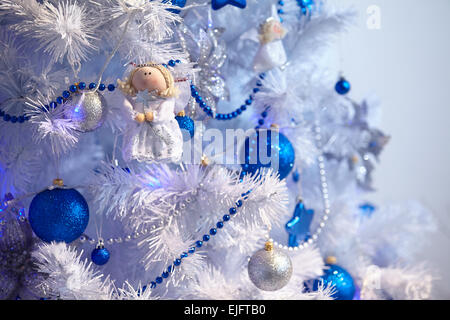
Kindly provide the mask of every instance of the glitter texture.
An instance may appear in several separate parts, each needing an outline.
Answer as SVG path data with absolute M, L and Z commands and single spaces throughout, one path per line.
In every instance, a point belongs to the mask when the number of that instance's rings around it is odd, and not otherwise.
M 91 254 L 91 260 L 97 265 L 103 265 L 105 264 L 109 261 L 110 255 L 109 251 L 105 248 L 97 248 L 93 250 Z
M 254 174 L 259 170 L 265 168 L 271 168 L 278 171 L 281 180 L 287 177 L 293 168 L 295 160 L 295 151 L 290 141 L 281 133 L 275 130 L 270 130 L 260 129 L 253 135 L 246 139 L 242 153 L 245 155 L 245 161 L 242 165 L 243 170 L 243 174 Z
M 5 208 L 0 208 L 0 269 L 18 269 L 24 264 L 28 254 L 28 250 L 32 243 L 32 232 L 29 223 L 25 220 L 24 210 L 20 207 L 10 206 Z
M 175 118 L 177 121 L 182 132 L 183 136 L 183 140 L 186 141 L 190 140 L 194 135 L 194 133 L 195 127 L 194 122 L 190 117 L 186 116 L 176 116 Z
M 256 252 L 251 258 L 248 265 L 248 272 L 250 279 L 257 288 L 266 291 L 276 291 L 284 287 L 290 280 L 292 273 L 292 264 L 290 258 L 283 252 L 275 249 L 268 251 L 263 249 Z
M 84 231 L 87 226 L 89 219 L 89 211 L 87 202 L 77 190 L 73 189 L 67 189 L 58 188 L 51 190 L 46 190 L 36 195 L 33 199 L 30 205 L 29 216 L 30 225 L 35 234 L 42 240 L 47 242 L 56 241 L 63 241 L 70 243 L 79 237 Z
M 2 300 L 11 299 L 13 295 L 17 288 L 16 288 L 18 281 L 18 275 L 12 271 L 8 270 L 0 270 L 0 299 Z
M 93 131 L 102 125 L 106 116 L 106 102 L 103 96 L 96 91 L 90 92 L 74 93 L 64 106 L 64 112 L 66 117 L 69 118 L 78 123 L 80 131 L 85 132 Z

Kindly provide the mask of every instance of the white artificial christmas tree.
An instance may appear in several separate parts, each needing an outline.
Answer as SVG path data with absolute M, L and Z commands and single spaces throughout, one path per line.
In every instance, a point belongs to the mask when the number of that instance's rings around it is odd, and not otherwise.
M 371 173 L 389 137 L 376 128 L 377 99 L 370 97 L 359 103 L 352 100 L 337 74 L 331 74 L 321 58 L 335 38 L 351 24 L 356 13 L 349 9 L 336 9 L 323 0 L 255 0 L 225 1 L 69 0 L 3 0 L 0 5 L 0 194 L 2 201 L 0 216 L 0 299 L 50 299 L 337 299 L 429 299 L 434 275 L 413 256 L 418 249 L 417 234 L 433 230 L 435 224 L 429 212 L 416 202 L 395 206 L 375 207 L 364 202 L 364 194 L 371 191 Z M 153 134 L 134 135 L 130 140 L 148 139 L 149 146 L 159 136 L 165 149 L 173 147 L 173 140 L 156 124 L 163 116 L 178 121 L 183 129 L 183 156 L 159 162 L 158 157 L 123 157 L 131 128 L 139 123 Z M 265 134 L 268 128 L 280 157 L 270 167 L 256 165 L 258 172 L 241 163 L 256 131 L 258 135 L 265 151 Z M 52 196 L 59 190 L 79 191 L 89 207 L 89 222 L 86 229 L 80 227 L 80 202 L 67 198 L 52 204 Z M 332 283 L 319 280 L 335 263 L 346 270 L 353 284 Z M 161 82 L 165 89 L 174 86 L 173 110 L 168 115 L 154 108 L 167 98 L 158 89 Z M 154 90 L 133 89 L 132 73 L 142 67 L 145 85 Z M 62 220 L 42 219 L 43 204 L 58 208 Z M 270 258 L 259 260 L 255 274 L 248 270 L 249 261 L 259 251 Z M 75 241 L 64 241 L 68 235 L 60 230 L 65 226 L 79 234 Z M 37 196 L 46 189 L 51 195 L 37 207 Z M 280 255 L 292 266 L 284 270 L 274 255 Z M 287 282 L 281 289 L 272 286 L 277 278 Z M 249 133 L 248 140 L 236 138 L 238 130 Z M 154 82 L 157 68 L 164 68 L 158 83 Z M 18 216 L 24 228 L 12 223 Z M 10 243 L 16 243 L 14 253 L 7 249 Z M 143 103 L 144 109 L 136 111 L 136 103 Z M 152 152 L 167 152 L 152 146 Z M 272 269 L 266 275 L 262 268 Z

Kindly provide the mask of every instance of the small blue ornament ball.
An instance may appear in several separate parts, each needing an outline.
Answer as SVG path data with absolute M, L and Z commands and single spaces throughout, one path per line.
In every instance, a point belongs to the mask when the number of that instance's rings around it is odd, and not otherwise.
M 295 159 L 295 151 L 290 141 L 281 133 L 276 130 L 270 130 L 260 129 L 256 131 L 256 133 L 246 139 L 243 152 L 245 157 L 243 165 L 241 164 L 243 170 L 241 174 L 245 175 L 249 174 L 252 175 L 263 168 L 272 168 L 278 172 L 281 180 L 287 177 L 294 167 Z
M 353 300 L 355 293 L 356 288 L 353 280 L 350 274 L 344 269 L 336 265 L 331 265 L 327 264 L 328 269 L 324 271 L 324 275 L 314 281 L 313 286 L 313 290 L 316 291 L 323 280 L 324 287 L 334 285 L 334 290 L 335 292 L 332 296 L 333 299 L 338 300 Z
M 29 221 L 32 229 L 37 236 L 42 240 L 46 242 L 56 241 L 59 242 L 63 241 L 69 243 L 80 237 L 88 225 L 89 219 L 89 210 L 87 202 L 81 194 L 76 189 L 70 189 L 56 188 L 51 190 L 47 189 L 37 194 L 33 199 L 30 205 L 29 212 Z
M 190 117 L 186 116 L 176 116 L 175 118 L 177 121 L 182 132 L 183 136 L 183 140 L 186 141 L 190 140 L 194 135 L 195 131 L 195 126 L 194 122 Z
M 110 253 L 106 248 L 102 247 L 98 247 L 92 251 L 91 256 L 91 260 L 97 265 L 102 265 L 106 264 L 109 260 L 110 256 Z
M 350 91 L 351 87 L 350 83 L 344 78 L 340 78 L 340 79 L 336 84 L 335 89 L 337 93 L 341 95 L 345 95 Z

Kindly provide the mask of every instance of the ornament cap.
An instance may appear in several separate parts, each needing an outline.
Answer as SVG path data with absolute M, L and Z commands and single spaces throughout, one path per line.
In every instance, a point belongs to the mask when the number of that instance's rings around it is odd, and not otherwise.
M 272 251 L 274 246 L 273 242 L 271 241 L 267 241 L 265 244 L 265 251 Z
M 201 164 L 204 168 L 205 167 L 209 165 L 209 160 L 204 154 L 201 158 Z
M 334 256 L 328 256 L 326 259 L 326 263 L 330 265 L 334 265 L 337 264 L 337 258 Z
M 277 124 L 271 124 L 271 129 L 278 130 L 279 130 L 279 125 Z
M 103 249 L 104 247 L 104 243 L 103 239 L 99 239 L 97 245 L 96 244 L 96 249 Z
M 184 110 L 182 111 L 180 111 L 177 115 L 177 116 L 184 117 L 186 115 Z
M 63 187 L 64 185 L 63 179 L 59 178 L 57 178 L 53 180 L 53 184 L 54 186 Z

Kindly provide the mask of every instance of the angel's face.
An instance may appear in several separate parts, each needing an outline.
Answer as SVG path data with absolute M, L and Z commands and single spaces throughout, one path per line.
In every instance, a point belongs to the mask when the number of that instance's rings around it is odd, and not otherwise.
M 151 67 L 142 67 L 137 70 L 134 74 L 132 80 L 132 84 L 134 88 L 138 91 L 142 91 L 147 90 L 150 92 L 156 90 L 157 92 L 161 92 L 167 89 L 167 85 L 165 79 L 163 75 L 157 68 Z

